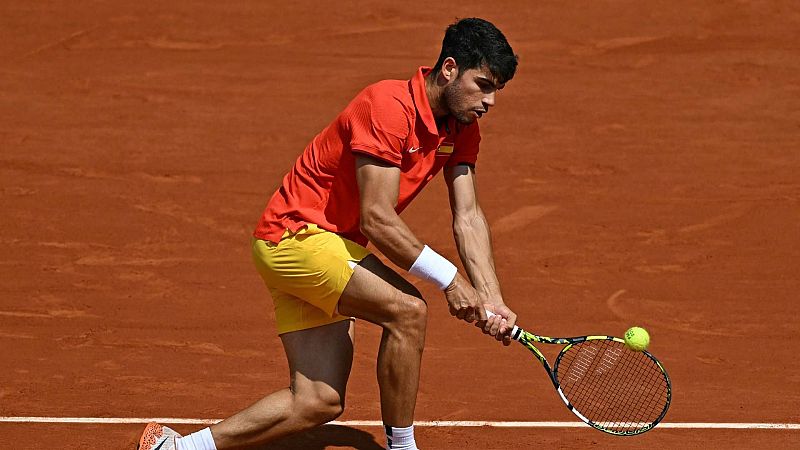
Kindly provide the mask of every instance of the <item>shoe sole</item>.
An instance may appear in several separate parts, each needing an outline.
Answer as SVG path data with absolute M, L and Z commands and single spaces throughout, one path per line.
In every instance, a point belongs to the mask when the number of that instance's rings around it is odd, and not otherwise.
M 139 442 L 137 445 L 137 450 L 147 450 L 151 446 L 156 443 L 158 439 L 163 435 L 163 427 L 156 423 L 152 422 L 148 423 L 140 438 Z

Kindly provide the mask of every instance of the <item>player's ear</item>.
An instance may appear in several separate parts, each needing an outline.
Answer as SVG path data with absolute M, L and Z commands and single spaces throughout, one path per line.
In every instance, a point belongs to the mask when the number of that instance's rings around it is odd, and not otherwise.
M 442 64 L 441 74 L 446 81 L 450 82 L 454 80 L 458 77 L 458 66 L 455 60 L 451 57 L 447 57 Z

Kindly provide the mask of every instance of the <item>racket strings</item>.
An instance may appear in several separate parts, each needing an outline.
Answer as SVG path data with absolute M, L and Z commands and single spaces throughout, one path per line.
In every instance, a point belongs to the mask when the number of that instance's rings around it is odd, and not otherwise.
M 589 369 L 581 369 L 586 375 L 578 379 L 572 376 L 572 383 L 564 383 L 562 389 L 576 408 L 591 420 L 610 428 L 640 427 L 653 422 L 660 414 L 659 395 L 645 395 L 656 391 L 660 380 L 641 376 L 641 364 L 620 361 L 620 357 L 625 354 L 618 348 L 599 349 L 595 346 L 586 346 L 586 349 L 578 349 L 577 355 L 583 355 L 583 365 L 591 357 Z M 595 341 L 595 345 L 609 345 L 610 341 Z
M 605 339 L 585 341 L 571 346 L 559 355 L 555 374 L 564 395 L 575 409 L 590 421 L 602 427 L 624 434 L 647 428 L 660 419 L 669 402 L 669 385 L 666 377 L 659 365 L 644 353 L 629 350 L 624 343 Z

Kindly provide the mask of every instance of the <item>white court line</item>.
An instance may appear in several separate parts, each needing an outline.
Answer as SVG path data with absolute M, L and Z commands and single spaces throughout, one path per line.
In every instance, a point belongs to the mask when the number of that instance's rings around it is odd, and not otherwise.
M 74 417 L 10 417 L 0 416 L 0 423 L 45 423 L 68 424 L 144 424 L 150 422 L 157 422 L 167 424 L 184 424 L 207 425 L 218 423 L 222 419 L 176 418 L 110 418 Z M 566 428 L 589 427 L 582 422 L 512 421 L 414 421 L 415 426 L 426 427 L 489 427 L 512 428 Z M 710 423 L 702 422 L 674 423 L 666 422 L 658 425 L 656 429 L 763 429 L 800 430 L 800 424 L 794 423 Z M 379 427 L 383 425 L 381 421 L 360 420 L 331 421 L 329 425 Z

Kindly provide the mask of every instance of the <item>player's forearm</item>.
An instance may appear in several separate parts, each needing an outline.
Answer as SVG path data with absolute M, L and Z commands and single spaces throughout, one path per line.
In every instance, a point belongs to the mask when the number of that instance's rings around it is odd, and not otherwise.
M 362 211 L 361 225 L 361 231 L 392 263 L 406 270 L 410 268 L 423 249 L 424 245 L 412 232 L 394 210 L 388 211 Z
M 468 215 L 454 217 L 453 231 L 459 255 L 472 284 L 485 298 L 502 302 L 502 298 L 500 294 L 499 285 L 495 270 L 489 225 L 479 208 L 473 213 Z

